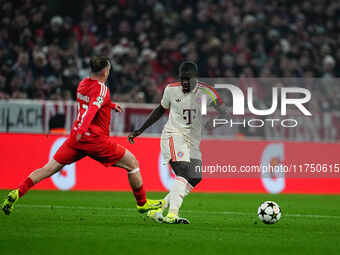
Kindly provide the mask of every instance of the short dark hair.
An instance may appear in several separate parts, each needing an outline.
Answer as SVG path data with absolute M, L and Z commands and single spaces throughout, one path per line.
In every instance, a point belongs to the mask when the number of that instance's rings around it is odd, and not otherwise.
M 186 61 L 182 63 L 181 64 L 179 68 L 179 73 L 180 77 L 181 77 L 186 74 L 190 73 L 191 74 L 197 75 L 198 71 L 198 68 L 196 63 L 190 61 Z
M 102 56 L 95 56 L 91 58 L 90 63 L 91 72 L 96 73 L 100 72 L 102 70 L 108 66 L 110 62 L 108 57 Z

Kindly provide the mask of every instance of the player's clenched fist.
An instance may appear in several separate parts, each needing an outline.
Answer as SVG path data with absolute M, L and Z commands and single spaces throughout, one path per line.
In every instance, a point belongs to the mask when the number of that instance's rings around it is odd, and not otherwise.
M 110 107 L 117 112 L 122 112 L 125 110 L 123 108 L 120 104 L 112 103 L 112 101 Z
M 114 110 L 117 112 L 123 112 L 124 110 L 121 105 L 117 104 L 116 103 L 116 108 Z
M 129 136 L 128 134 L 128 139 L 131 144 L 134 144 L 134 138 L 140 135 L 142 132 L 141 130 L 137 130 L 133 131 Z

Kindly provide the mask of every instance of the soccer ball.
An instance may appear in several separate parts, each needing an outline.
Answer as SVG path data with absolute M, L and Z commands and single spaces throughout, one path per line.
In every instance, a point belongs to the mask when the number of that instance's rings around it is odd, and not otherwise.
M 278 204 L 272 201 L 266 201 L 259 206 L 257 213 L 258 216 L 261 221 L 266 224 L 273 224 L 279 221 L 279 220 L 281 216 L 281 210 Z

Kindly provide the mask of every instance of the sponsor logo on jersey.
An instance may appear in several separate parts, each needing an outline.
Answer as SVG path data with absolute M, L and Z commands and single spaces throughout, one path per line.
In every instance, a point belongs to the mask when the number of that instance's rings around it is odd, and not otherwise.
M 181 102 L 181 99 L 179 98 L 175 100 L 177 103 Z

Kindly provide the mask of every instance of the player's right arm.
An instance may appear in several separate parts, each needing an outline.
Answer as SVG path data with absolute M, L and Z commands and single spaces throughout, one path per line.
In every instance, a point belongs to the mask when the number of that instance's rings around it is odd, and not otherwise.
M 159 120 L 166 111 L 166 110 L 170 108 L 170 101 L 168 87 L 164 90 L 164 91 L 162 100 L 160 105 L 154 109 L 143 124 L 141 128 L 132 132 L 128 137 L 129 142 L 132 144 L 134 143 L 134 138 L 140 135 L 141 134 L 149 127 Z
M 108 90 L 103 87 L 105 85 L 99 85 L 101 86 L 97 86 L 90 91 L 89 95 L 90 99 L 88 105 L 84 104 L 83 105 L 79 107 L 78 111 L 81 111 L 83 107 L 86 110 L 84 111 L 80 114 L 78 113 L 80 118 L 79 120 L 77 132 L 76 140 L 79 141 L 83 135 L 88 129 L 91 123 L 97 112 L 101 107 L 104 101 L 107 91 Z
M 166 110 L 161 104 L 156 108 L 155 108 L 144 123 L 141 128 L 132 132 L 128 137 L 129 142 L 132 144 L 134 143 L 134 138 L 138 136 L 144 132 L 147 128 L 151 126 L 160 119 Z

